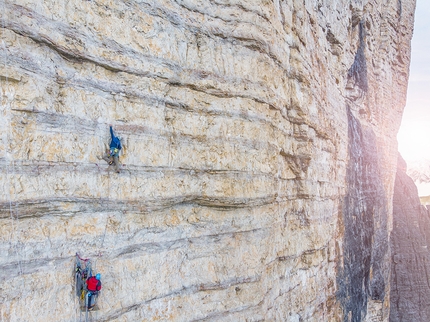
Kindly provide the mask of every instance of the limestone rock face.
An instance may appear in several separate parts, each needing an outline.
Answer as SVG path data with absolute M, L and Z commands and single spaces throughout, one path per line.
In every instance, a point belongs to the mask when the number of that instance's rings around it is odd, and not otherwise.
M 78 321 L 80 314 L 74 289 L 73 270 L 75 252 L 92 259 L 94 270 L 102 274 L 103 288 L 98 301 L 99 310 L 90 314 L 96 321 L 388 321 L 390 312 L 390 253 L 388 239 L 392 221 L 392 200 L 397 160 L 396 136 L 405 102 L 415 1 L 379 0 L 298 1 L 235 0 L 200 1 L 2 0 L 1 6 L 0 215 L 0 315 L 3 321 Z M 98 159 L 109 142 L 109 123 L 123 141 L 119 175 Z
M 416 186 L 413 181 L 406 173 L 406 163 L 400 158 L 395 184 L 393 203 L 393 228 L 390 239 L 393 259 L 391 283 L 391 306 L 390 321 L 430 321 L 430 287 L 428 278 L 430 274 L 430 253 L 429 249 L 430 243 L 430 216 L 428 210 L 421 205 Z

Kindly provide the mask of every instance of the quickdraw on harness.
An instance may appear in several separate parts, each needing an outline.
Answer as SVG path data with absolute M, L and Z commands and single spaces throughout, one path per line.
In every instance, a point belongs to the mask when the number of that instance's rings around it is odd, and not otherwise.
M 119 149 L 115 148 L 111 148 L 109 154 L 111 158 L 114 157 L 118 157 L 119 155 Z M 115 161 L 111 159 L 108 163 L 110 165 L 112 165 L 114 162 Z

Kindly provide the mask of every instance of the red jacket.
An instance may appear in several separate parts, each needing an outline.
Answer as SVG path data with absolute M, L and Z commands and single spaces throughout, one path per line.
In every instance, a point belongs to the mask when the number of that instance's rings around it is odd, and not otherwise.
M 86 280 L 87 285 L 87 289 L 90 291 L 100 291 L 102 286 L 101 285 L 101 281 L 96 279 L 96 277 L 94 276 L 92 276 Z

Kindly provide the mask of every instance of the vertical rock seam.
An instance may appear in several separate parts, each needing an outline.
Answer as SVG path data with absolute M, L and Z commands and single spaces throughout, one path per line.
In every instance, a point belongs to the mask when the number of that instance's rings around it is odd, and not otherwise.
M 378 154 L 375 148 L 373 133 L 364 131 L 357 120 L 348 108 L 349 140 L 349 160 L 347 170 L 347 192 L 344 202 L 342 221 L 344 225 L 343 257 L 338 278 L 339 290 L 338 297 L 344 308 L 344 321 L 351 321 L 356 322 L 363 321 L 366 316 L 368 298 L 382 302 L 385 295 L 385 283 L 383 258 L 388 249 L 387 244 L 386 216 L 385 201 L 382 197 L 384 188 L 380 178 L 378 159 Z M 380 218 L 380 227 L 376 228 L 374 223 L 375 217 Z

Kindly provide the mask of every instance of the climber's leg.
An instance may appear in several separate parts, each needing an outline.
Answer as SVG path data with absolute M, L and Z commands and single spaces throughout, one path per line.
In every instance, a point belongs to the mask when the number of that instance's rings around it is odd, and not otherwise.
M 120 172 L 119 157 L 114 155 L 113 158 L 113 159 L 115 166 L 115 170 L 118 174 Z
M 104 160 L 110 165 L 112 164 L 113 160 L 112 155 L 111 157 L 109 153 L 107 153 L 101 158 Z

